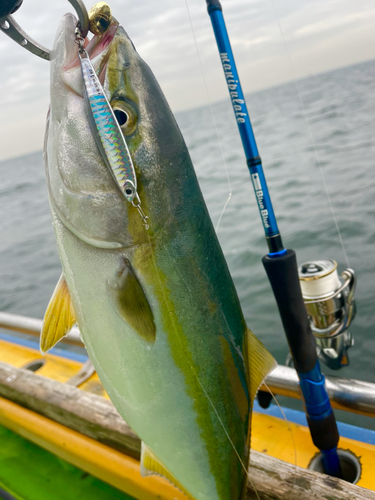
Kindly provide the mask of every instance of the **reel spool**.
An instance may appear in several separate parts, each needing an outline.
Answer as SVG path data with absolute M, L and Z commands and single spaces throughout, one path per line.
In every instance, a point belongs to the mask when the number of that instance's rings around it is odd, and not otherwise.
M 298 269 L 301 288 L 304 301 L 309 317 L 312 331 L 316 339 L 318 354 L 319 358 L 329 367 L 336 370 L 348 365 L 349 361 L 347 350 L 355 343 L 348 329 L 356 313 L 356 306 L 354 298 L 354 293 L 356 285 L 356 279 L 354 271 L 348 268 L 338 277 L 337 264 L 334 260 L 318 260 L 303 263 Z

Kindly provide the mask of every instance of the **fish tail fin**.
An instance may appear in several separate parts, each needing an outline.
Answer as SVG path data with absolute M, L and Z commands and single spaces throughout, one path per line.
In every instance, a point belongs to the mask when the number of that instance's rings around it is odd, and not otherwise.
M 274 358 L 252 332 L 250 329 L 247 329 L 246 336 L 246 341 L 245 352 L 247 353 L 248 367 L 247 365 L 248 384 L 250 399 L 252 405 L 259 388 L 268 374 L 278 365 Z

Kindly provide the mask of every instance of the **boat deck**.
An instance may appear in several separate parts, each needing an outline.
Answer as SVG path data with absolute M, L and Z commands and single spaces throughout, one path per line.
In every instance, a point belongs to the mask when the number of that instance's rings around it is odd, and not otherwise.
M 7 444 L 0 451 L 0 487 L 14 493 L 16 498 L 31 500 L 30 491 L 38 492 L 34 498 L 77 498 L 80 485 L 85 485 L 85 493 L 79 494 L 79 498 L 128 499 L 131 489 L 126 481 L 121 481 L 121 470 L 117 471 L 119 475 L 116 479 L 110 479 L 105 475 L 101 477 L 107 482 L 103 482 L 93 476 L 98 474 L 90 475 L 70 463 L 75 463 L 67 449 L 60 446 L 65 434 L 56 435 L 63 426 L 0 398 L 0 434 L 2 442 Z M 303 413 L 293 410 L 283 409 L 288 421 L 278 416 L 280 411 L 274 404 L 267 410 L 263 410 L 255 403 L 252 428 L 252 449 L 290 464 L 306 468 L 318 451 L 313 445 Z M 83 350 L 74 352 L 56 348 L 43 357 L 40 353 L 35 341 L 0 333 L 0 362 L 7 363 L 17 368 L 21 368 L 30 363 L 43 362 L 36 374 L 62 383 L 66 382 L 79 371 L 87 358 Z M 375 456 L 375 432 L 362 430 L 353 426 L 341 424 L 339 448 L 348 450 L 359 458 L 363 470 L 357 485 L 375 491 L 375 478 L 373 471 Z M 81 390 L 108 398 L 95 372 L 88 380 L 79 386 Z M 31 437 L 31 430 L 26 428 L 25 419 L 32 420 L 32 413 L 39 420 L 30 426 L 44 426 L 37 439 Z M 61 486 L 65 472 L 69 473 L 68 487 L 74 490 L 75 494 L 70 496 Z M 29 483 L 28 496 L 24 496 L 18 480 L 21 474 L 25 479 L 22 484 Z M 129 468 L 139 467 L 137 460 L 129 457 Z M 87 439 L 82 435 L 83 440 L 76 443 L 80 446 L 89 446 Z M 51 492 L 51 487 L 62 491 L 63 497 Z M 177 490 L 171 498 L 185 498 Z M 43 448 L 47 448 L 62 459 L 52 455 Z M 7 427 L 19 432 L 21 436 L 9 431 Z M 37 467 L 42 474 L 33 472 L 33 467 Z M 60 431 L 75 434 L 68 428 Z M 51 478 L 57 477 L 56 481 L 51 485 Z M 13 424 L 9 424 L 11 418 L 15 419 Z M 34 443 L 29 442 L 25 437 L 32 439 Z M 56 437 L 46 435 L 53 432 Z M 13 418 L 8 416 L 15 411 Z M 153 478 L 146 478 L 146 483 Z M 113 450 L 115 454 L 120 452 Z

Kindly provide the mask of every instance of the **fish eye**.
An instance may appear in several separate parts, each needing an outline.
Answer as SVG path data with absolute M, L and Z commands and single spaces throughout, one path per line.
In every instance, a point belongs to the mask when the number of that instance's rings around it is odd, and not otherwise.
M 124 111 L 119 109 L 115 109 L 114 112 L 115 115 L 118 122 L 121 127 L 128 121 L 129 117 L 129 115 Z
M 117 121 L 121 128 L 124 135 L 131 135 L 135 131 L 137 122 L 137 114 L 131 104 L 125 101 L 121 100 L 116 100 L 111 103 L 112 108 Z

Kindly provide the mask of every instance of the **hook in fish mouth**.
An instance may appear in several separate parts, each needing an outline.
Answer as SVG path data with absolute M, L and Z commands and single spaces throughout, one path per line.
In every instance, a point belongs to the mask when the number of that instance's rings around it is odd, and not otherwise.
M 83 41 L 82 48 L 86 51 L 91 61 L 92 60 L 104 53 L 111 43 L 116 34 L 119 25 L 117 23 L 113 23 L 103 34 L 95 34 L 90 40 L 82 35 L 80 36 Z M 74 57 L 70 60 L 67 61 L 64 67 L 64 71 L 67 71 L 72 68 L 80 65 L 77 53 L 74 52 Z M 100 71 L 103 69 L 101 67 Z
M 76 29 L 76 18 L 70 14 L 65 17 L 65 57 L 64 55 L 65 62 L 61 68 L 61 75 L 62 79 L 67 86 L 77 94 L 83 97 L 80 63 L 78 55 L 79 50 L 77 45 L 74 41 L 74 32 Z M 89 58 L 103 88 L 104 87 L 107 73 L 108 63 L 110 56 L 110 46 L 117 32 L 119 25 L 114 23 L 102 34 L 94 35 L 91 39 L 80 37 L 82 48 Z

